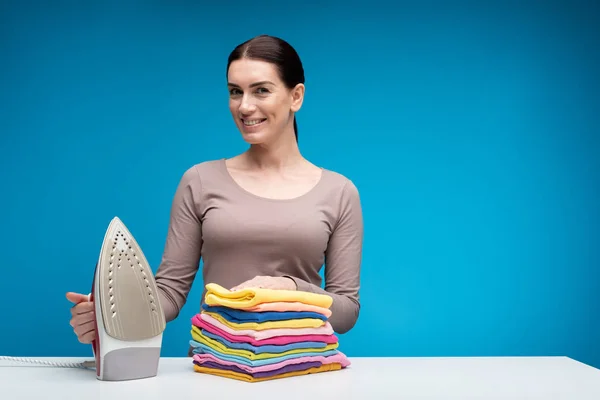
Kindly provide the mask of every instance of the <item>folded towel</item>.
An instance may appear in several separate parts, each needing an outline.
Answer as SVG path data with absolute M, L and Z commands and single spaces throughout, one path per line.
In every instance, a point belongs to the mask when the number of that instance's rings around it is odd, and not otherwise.
M 333 329 L 329 321 L 326 321 L 324 325 L 316 328 L 287 328 L 267 329 L 259 331 L 248 329 L 235 329 L 227 324 L 224 323 L 220 320 L 210 315 L 203 313 L 199 314 L 199 318 L 233 335 L 241 335 L 250 336 L 256 339 L 264 339 L 281 336 L 310 335 L 330 335 L 334 333 Z
M 307 362 L 296 364 L 291 364 L 280 368 L 276 370 L 252 373 L 250 373 L 234 365 L 223 365 L 215 362 L 207 361 L 201 364 L 195 361 L 194 360 L 194 364 L 207 368 L 216 368 L 222 370 L 235 372 L 251 376 L 253 378 L 260 378 L 271 377 L 280 374 L 297 371 L 301 371 L 316 367 L 320 367 L 322 364 L 315 362 Z
M 333 301 L 332 296 L 297 290 L 293 291 L 257 288 L 249 288 L 231 291 L 215 283 L 210 283 L 205 286 L 206 291 L 201 311 L 192 318 L 191 340 L 189 341 L 194 371 L 249 382 L 255 382 L 343 369 L 351 364 L 346 356 L 338 351 L 338 339 L 328 319 L 332 313 L 330 309 Z
M 218 368 L 204 367 L 194 363 L 193 367 L 196 372 L 205 373 L 213 375 L 235 379 L 248 382 L 257 382 L 282 378 L 305 375 L 310 374 L 338 370 L 342 368 L 340 364 L 336 363 L 322 365 L 318 367 L 314 367 L 298 371 L 287 372 L 265 377 L 255 377 L 250 374 L 225 370 Z
M 271 311 L 255 312 L 230 308 L 221 306 L 210 306 L 203 303 L 202 306 L 202 310 L 211 313 L 220 315 L 231 322 L 238 323 L 251 322 L 260 323 L 273 321 L 301 320 L 306 319 L 319 319 L 324 321 L 328 319 L 324 314 L 312 311 Z
M 223 337 L 212 333 L 204 329 L 201 329 L 201 333 L 205 336 L 221 343 L 225 346 L 232 349 L 241 349 L 248 350 L 256 354 L 267 353 L 281 353 L 289 350 L 298 349 L 321 349 L 326 347 L 327 343 L 323 342 L 306 341 L 281 345 L 265 345 L 255 346 L 249 343 L 230 341 Z
M 197 326 L 213 334 L 218 335 L 232 342 L 244 343 L 248 343 L 254 346 L 277 345 L 286 345 L 294 343 L 301 343 L 306 341 L 313 342 L 334 343 L 338 342 L 338 337 L 334 334 L 316 334 L 294 335 L 282 335 L 259 339 L 236 331 L 228 327 L 213 319 L 204 320 L 200 316 L 200 314 L 196 314 L 192 319 L 192 325 Z
M 262 331 L 272 329 L 293 328 L 291 329 L 300 328 L 317 328 L 325 325 L 326 321 L 320 319 L 310 318 L 286 320 L 259 322 L 232 322 L 223 316 L 217 313 L 205 311 L 202 311 L 202 314 L 210 316 L 225 325 L 230 327 L 235 330 L 247 330 Z
M 193 326 L 191 332 L 193 340 L 197 342 L 205 345 L 223 354 L 232 355 L 246 358 L 250 360 L 256 360 L 267 359 L 277 357 L 282 357 L 295 354 L 312 353 L 321 353 L 337 349 L 339 343 L 330 344 L 320 348 L 312 348 L 304 349 L 300 348 L 292 349 L 279 353 L 272 353 L 266 352 L 257 354 L 249 350 L 229 348 L 222 343 L 206 336 L 202 334 L 200 328 Z
M 328 308 L 332 305 L 333 300 L 331 296 L 303 291 L 293 290 L 282 290 L 258 288 L 248 288 L 232 291 L 214 283 L 205 284 L 206 293 L 205 298 L 205 303 L 211 306 L 215 305 L 228 307 L 238 309 L 248 308 L 263 303 L 268 303 L 276 301 L 285 302 L 297 302 Z
M 194 354 L 193 359 L 198 365 L 202 365 L 208 362 L 210 362 L 224 366 L 235 366 L 240 369 L 251 374 L 260 372 L 273 371 L 288 365 L 299 364 L 309 362 L 316 362 L 323 364 L 339 363 L 344 368 L 350 365 L 350 361 L 345 354 L 338 352 L 337 354 L 328 356 L 305 356 L 289 359 L 276 363 L 252 367 L 247 365 L 231 361 L 221 359 L 211 354 L 206 353 L 202 354 Z
M 250 307 L 243 308 L 244 311 L 255 312 L 265 312 L 269 311 L 282 312 L 289 311 L 294 312 L 313 312 L 321 314 L 327 318 L 331 317 L 332 313 L 330 309 L 317 306 L 310 304 L 306 304 L 299 302 L 278 302 L 261 303 L 254 306 Z
M 192 339 L 188 342 L 192 348 L 192 355 L 199 354 L 210 354 L 221 360 L 229 361 L 238 363 L 253 367 L 268 365 L 302 357 L 311 356 L 324 356 L 324 357 L 336 355 L 339 351 L 337 349 L 317 352 L 308 352 L 291 354 L 269 358 L 252 360 L 241 356 L 224 353 L 205 344 Z

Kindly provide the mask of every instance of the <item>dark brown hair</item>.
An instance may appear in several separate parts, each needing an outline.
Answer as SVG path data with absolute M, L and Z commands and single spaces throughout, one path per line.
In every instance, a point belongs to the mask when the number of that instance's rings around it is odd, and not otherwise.
M 260 60 L 274 64 L 277 68 L 280 78 L 289 90 L 300 83 L 304 84 L 305 80 L 302 63 L 295 49 L 288 43 L 280 38 L 267 35 L 259 35 L 242 43 L 235 48 L 229 56 L 227 66 L 227 73 L 228 73 L 231 62 L 244 58 Z M 297 142 L 298 140 L 298 132 L 296 120 L 294 116 L 294 130 Z

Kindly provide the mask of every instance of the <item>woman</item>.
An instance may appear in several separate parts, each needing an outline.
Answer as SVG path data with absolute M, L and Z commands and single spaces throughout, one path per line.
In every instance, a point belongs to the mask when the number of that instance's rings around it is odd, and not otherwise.
M 359 284 L 363 234 L 363 221 L 358 191 L 351 181 L 338 173 L 315 166 L 302 156 L 298 147 L 298 132 L 295 115 L 302 105 L 305 90 L 303 66 L 295 50 L 288 43 L 278 38 L 262 35 L 238 45 L 229 56 L 227 70 L 230 112 L 243 138 L 250 146 L 247 151 L 232 158 L 202 162 L 184 172 L 174 197 L 164 253 L 155 277 L 166 321 L 175 319 L 185 303 L 201 259 L 203 263 L 203 278 L 205 283 L 213 282 L 233 290 L 249 287 L 296 290 L 327 294 L 333 298 L 330 322 L 336 333 L 345 333 L 355 325 L 359 312 Z M 68 293 L 67 297 L 73 302 L 71 324 L 81 343 L 91 343 L 95 336 L 92 305 L 83 294 Z M 321 288 L 319 269 L 325 264 L 325 289 Z

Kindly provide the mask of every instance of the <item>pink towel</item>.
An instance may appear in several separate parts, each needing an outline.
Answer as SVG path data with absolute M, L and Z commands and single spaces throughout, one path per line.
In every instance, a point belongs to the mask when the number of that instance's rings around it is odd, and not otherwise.
M 319 362 L 323 364 L 340 363 L 344 369 L 351 364 L 349 360 L 343 353 L 339 352 L 337 354 L 330 356 L 305 356 L 296 358 L 292 358 L 276 363 L 252 367 L 247 365 L 218 358 L 211 354 L 195 354 L 192 359 L 200 363 L 213 362 L 227 366 L 236 366 L 252 374 L 253 373 L 264 372 L 276 370 L 285 366 L 293 364 L 298 364 L 306 362 Z
M 312 335 L 330 335 L 334 333 L 333 329 L 329 321 L 325 321 L 325 324 L 316 328 L 277 328 L 267 329 L 259 331 L 247 329 L 243 330 L 239 329 L 234 329 L 222 323 L 209 315 L 203 313 L 199 313 L 202 319 L 228 332 L 233 335 L 244 335 L 253 337 L 258 340 L 281 336 Z
M 327 325 L 317 328 L 273 329 L 269 329 L 261 331 L 245 330 L 241 330 L 237 331 L 223 324 L 219 321 L 205 314 L 196 314 L 192 319 L 192 324 L 207 331 L 220 336 L 229 341 L 234 342 L 242 342 L 249 343 L 255 346 L 268 345 L 284 345 L 294 343 L 310 341 L 323 342 L 330 344 L 339 342 L 328 321 Z M 285 332 L 293 332 L 293 334 L 288 334 Z M 304 334 L 301 332 L 309 332 Z

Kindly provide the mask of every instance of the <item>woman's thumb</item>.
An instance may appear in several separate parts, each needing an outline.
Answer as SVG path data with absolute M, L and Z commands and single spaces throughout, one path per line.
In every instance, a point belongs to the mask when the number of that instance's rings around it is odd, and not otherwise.
M 76 304 L 83 302 L 89 301 L 89 299 L 87 295 L 79 294 L 81 293 L 68 292 L 66 295 L 67 299 L 73 303 Z

